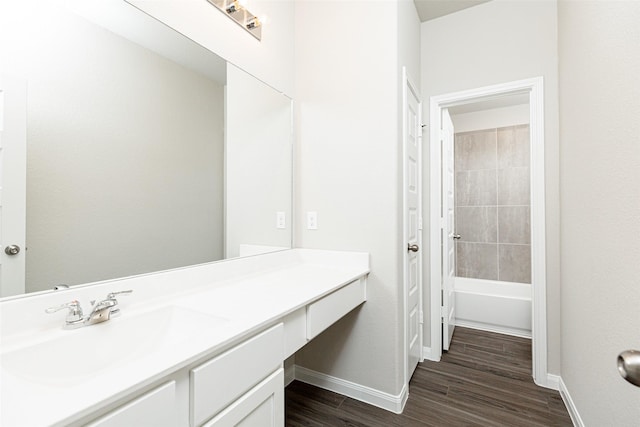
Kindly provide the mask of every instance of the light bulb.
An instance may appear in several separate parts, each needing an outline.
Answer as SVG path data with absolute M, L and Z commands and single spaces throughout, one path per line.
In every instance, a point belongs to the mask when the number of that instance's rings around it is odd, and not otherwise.
M 246 25 L 247 29 L 251 30 L 261 26 L 262 22 L 256 17 L 253 17 L 252 19 L 248 21 Z
M 235 13 L 236 12 L 242 8 L 240 4 L 237 0 L 235 0 L 226 8 L 226 12 L 229 14 Z

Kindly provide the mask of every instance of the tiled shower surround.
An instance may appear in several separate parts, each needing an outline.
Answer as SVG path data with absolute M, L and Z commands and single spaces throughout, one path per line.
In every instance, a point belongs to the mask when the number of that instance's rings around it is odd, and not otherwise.
M 529 125 L 519 125 L 502 128 L 459 133 L 455 133 L 455 230 L 461 237 L 456 243 L 456 276 L 463 277 L 524 283 L 531 283 L 530 210 L 530 178 Z

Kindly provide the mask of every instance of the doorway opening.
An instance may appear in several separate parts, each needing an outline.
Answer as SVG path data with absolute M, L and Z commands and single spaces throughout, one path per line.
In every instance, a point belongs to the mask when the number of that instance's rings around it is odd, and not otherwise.
M 453 151 L 454 193 L 452 210 L 454 218 L 453 240 L 455 291 L 455 325 L 527 338 L 531 338 L 531 306 L 530 155 L 529 97 L 527 93 L 518 93 L 448 108 L 454 131 Z
M 430 103 L 430 234 L 431 360 L 439 360 L 443 350 L 447 350 L 456 322 L 458 317 L 468 316 L 469 298 L 472 293 L 471 307 L 475 306 L 478 282 L 485 286 L 485 295 L 508 290 L 513 293 L 513 301 L 524 301 L 524 313 L 519 313 L 521 323 L 510 331 L 496 331 L 527 335 L 529 326 L 532 340 L 533 379 L 539 385 L 553 389 L 547 370 L 545 230 L 543 78 L 523 80 L 431 97 Z M 466 114 L 479 106 L 500 108 L 506 104 L 523 105 L 529 122 L 504 126 L 497 123 L 485 129 L 476 129 L 479 135 L 464 135 L 467 146 L 460 145 L 459 150 L 476 150 L 483 145 L 487 145 L 483 158 L 467 159 L 462 156 L 454 158 L 454 133 L 458 133 L 449 113 Z M 498 211 L 501 206 L 498 201 L 499 180 L 502 184 L 503 218 L 518 218 L 509 228 L 504 222 L 501 238 Z M 519 144 L 528 146 L 528 166 L 522 166 L 524 151 L 508 151 Z M 500 130 L 503 143 L 519 138 L 518 143 L 503 147 L 503 154 L 498 151 L 497 134 Z M 491 138 L 484 144 L 483 137 L 496 136 L 495 146 Z M 498 170 L 499 155 L 502 155 L 502 173 Z M 476 186 L 484 179 L 486 188 L 482 190 Z M 462 193 L 455 197 L 457 174 L 457 190 Z M 456 296 L 462 300 L 456 306 Z M 456 314 L 457 308 L 466 312 Z M 528 192 L 519 190 L 528 186 Z M 528 216 L 529 224 L 522 216 Z

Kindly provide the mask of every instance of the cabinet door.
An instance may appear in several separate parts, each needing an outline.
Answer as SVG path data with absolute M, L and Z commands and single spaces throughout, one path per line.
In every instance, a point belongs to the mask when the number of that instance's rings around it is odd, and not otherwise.
M 143 395 L 87 425 L 87 427 L 175 427 L 175 400 L 176 384 L 174 380 Z
M 217 416 L 204 425 L 204 427 L 284 427 L 284 369 L 279 369 L 233 403 Z
M 198 426 L 218 413 L 223 409 L 257 385 L 265 378 L 282 366 L 283 356 L 283 325 L 281 323 L 251 338 L 207 362 L 191 370 L 190 375 L 190 421 L 192 426 Z

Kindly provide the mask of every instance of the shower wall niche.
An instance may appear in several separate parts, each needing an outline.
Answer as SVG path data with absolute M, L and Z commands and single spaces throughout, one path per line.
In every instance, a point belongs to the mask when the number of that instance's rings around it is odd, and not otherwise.
M 456 133 L 454 145 L 455 167 L 455 230 L 461 237 L 456 243 L 456 276 L 461 277 L 523 283 L 531 283 L 530 206 L 530 162 L 529 125 L 513 126 Z

